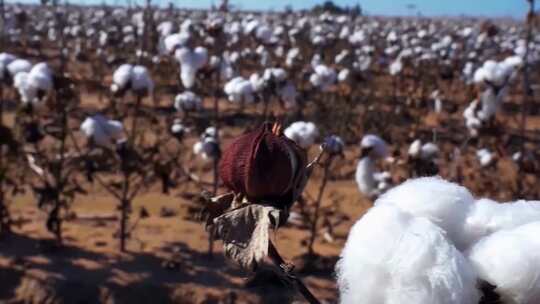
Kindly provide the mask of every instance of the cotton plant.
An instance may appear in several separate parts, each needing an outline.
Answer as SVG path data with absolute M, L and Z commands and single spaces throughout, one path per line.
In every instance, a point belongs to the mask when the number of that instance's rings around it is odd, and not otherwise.
M 17 90 L 21 98 L 22 104 L 31 105 L 38 108 L 42 104 L 45 98 L 53 89 L 54 84 L 53 73 L 46 63 L 42 62 L 33 66 L 29 72 L 18 72 L 14 78 L 14 86 Z

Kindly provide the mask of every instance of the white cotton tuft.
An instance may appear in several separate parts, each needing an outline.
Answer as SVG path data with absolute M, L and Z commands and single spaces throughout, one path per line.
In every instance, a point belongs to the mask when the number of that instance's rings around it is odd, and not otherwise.
M 123 125 L 120 121 L 110 120 L 99 114 L 86 118 L 83 122 L 80 127 L 81 131 L 97 145 L 103 147 L 110 147 L 114 145 L 117 141 L 123 138 Z
M 6 67 L 8 72 L 13 79 L 16 75 L 21 72 L 25 72 L 28 73 L 32 69 L 32 65 L 29 61 L 22 59 L 16 59 L 11 62 Z
M 476 152 L 476 155 L 480 164 L 483 167 L 487 167 L 494 163 L 495 158 L 493 153 L 492 153 L 487 149 L 481 149 Z
M 468 257 L 480 279 L 486 281 L 492 285 L 496 286 L 495 292 L 499 294 L 503 303 L 516 304 L 533 304 L 540 303 L 540 238 L 540 222 L 533 222 L 516 228 L 498 231 L 476 243 L 468 253 Z
M 372 155 L 378 158 L 386 157 L 386 156 L 388 152 L 388 148 L 386 143 L 383 139 L 376 135 L 370 134 L 366 134 L 368 135 L 364 135 L 362 139 L 360 144 L 361 148 L 368 148 L 372 149 L 372 153 L 369 154 Z
M 132 88 L 135 92 L 147 93 L 151 96 L 154 89 L 154 83 L 151 78 L 146 67 L 137 65 L 132 68 L 131 82 Z
M 474 201 L 472 194 L 465 188 L 456 184 L 446 181 L 438 177 L 424 177 L 410 180 L 392 189 L 378 199 L 375 203 L 377 205 L 393 205 L 410 214 L 417 217 L 425 217 L 443 229 L 447 233 L 448 237 L 455 245 L 459 249 L 467 248 L 468 240 L 464 230 L 464 224 L 468 213 Z
M 224 91 L 228 96 L 229 101 L 239 103 L 245 102 L 246 103 L 250 103 L 254 101 L 253 91 L 254 92 L 252 84 L 249 80 L 244 79 L 244 78 L 240 76 L 232 79 L 224 85 Z
M 166 53 L 171 54 L 177 50 L 175 49 L 177 49 L 186 45 L 190 38 L 190 34 L 187 32 L 180 32 L 182 33 L 177 33 L 166 36 L 163 41 L 164 46 Z
M 355 174 L 355 179 L 360 192 L 369 198 L 374 198 L 380 194 L 378 187 L 378 182 L 374 179 L 375 171 L 375 161 L 370 157 L 364 157 L 358 162 Z
M 310 77 L 310 81 L 313 86 L 318 87 L 325 91 L 329 90 L 334 83 L 335 83 L 337 79 L 337 75 L 334 69 L 324 65 L 319 64 L 314 67 L 314 73 Z
M 340 294 L 340 303 L 347 304 L 363 303 L 376 304 L 399 304 L 404 303 L 427 304 L 477 304 L 480 297 L 476 285 L 476 277 L 469 263 L 459 251 L 445 238 L 445 232 L 425 218 L 416 218 L 390 205 L 378 205 L 368 211 L 360 220 L 355 223 L 350 232 L 336 269 Z
M 201 109 L 202 107 L 202 102 L 201 98 L 194 93 L 190 91 L 187 91 L 177 95 L 175 98 L 174 106 L 177 111 L 182 112 L 188 112 L 197 111 Z
M 186 47 L 181 48 L 176 50 L 175 57 L 180 64 L 181 69 L 180 74 L 181 80 L 184 86 L 188 89 L 194 87 L 197 72 L 208 63 L 208 52 L 206 48 L 202 47 L 197 47 L 193 50 Z
M 288 109 L 292 109 L 297 107 L 297 103 L 296 99 L 298 95 L 298 93 L 295 86 L 294 86 L 292 82 L 287 82 L 285 85 L 278 89 L 278 93 L 280 98 L 283 102 L 285 108 Z
M 113 74 L 113 79 L 112 77 L 113 82 L 116 86 L 117 90 L 124 90 L 129 83 L 130 83 L 133 66 L 130 64 L 123 64 L 117 68 Z
M 302 148 L 306 149 L 313 145 L 315 141 L 319 134 L 318 129 L 315 124 L 311 122 L 297 121 L 292 124 L 287 128 L 285 129 L 284 134 L 289 138 L 297 143 Z
M 540 201 L 519 201 L 508 203 L 499 203 L 489 199 L 483 198 L 474 202 L 467 216 L 465 224 L 465 234 L 469 239 L 468 243 L 472 245 L 482 238 L 498 231 L 510 229 L 532 222 L 540 222 Z

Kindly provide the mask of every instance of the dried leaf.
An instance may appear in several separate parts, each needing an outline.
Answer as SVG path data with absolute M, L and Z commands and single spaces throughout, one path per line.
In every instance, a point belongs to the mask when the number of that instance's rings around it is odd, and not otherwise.
M 214 220 L 214 232 L 217 238 L 223 240 L 224 244 L 225 255 L 232 259 L 242 267 L 248 269 L 254 269 L 260 261 L 266 257 L 268 253 L 269 239 L 269 228 L 277 228 L 277 224 L 284 215 L 281 210 L 269 206 L 250 204 L 225 213 Z
M 235 195 L 231 192 L 223 195 L 218 196 L 210 198 L 208 198 L 203 195 L 201 198 L 205 205 L 201 213 L 202 220 L 206 221 L 205 227 L 207 228 L 213 224 L 214 219 L 222 215 L 229 209 L 230 209 Z

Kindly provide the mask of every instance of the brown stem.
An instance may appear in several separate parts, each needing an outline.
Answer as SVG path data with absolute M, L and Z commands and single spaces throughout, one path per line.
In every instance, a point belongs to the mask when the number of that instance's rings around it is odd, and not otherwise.
M 302 295 L 308 303 L 313 304 L 320 304 L 316 297 L 312 294 L 302 281 L 302 280 L 295 275 L 293 271 L 294 267 L 290 264 L 286 263 L 281 256 L 274 245 L 270 239 L 269 241 L 268 256 L 272 261 L 283 273 L 286 276 L 293 281 L 296 288 Z
M 314 251 L 313 247 L 317 234 L 317 226 L 320 214 L 320 208 L 325 188 L 328 180 L 329 170 L 333 157 L 331 156 L 326 162 L 324 166 L 323 180 L 322 181 L 315 204 L 315 209 L 313 217 L 311 221 L 310 237 L 308 245 L 308 252 L 309 256 L 314 256 Z

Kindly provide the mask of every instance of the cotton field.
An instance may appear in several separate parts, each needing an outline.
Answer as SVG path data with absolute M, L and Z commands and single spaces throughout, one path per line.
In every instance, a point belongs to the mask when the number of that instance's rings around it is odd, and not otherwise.
M 0 3 L 0 303 L 188 303 L 495 304 L 540 304 L 540 162 L 539 145 L 540 35 L 534 0 L 516 0 L 528 13 L 511 18 L 494 17 L 382 16 L 361 10 L 361 5 L 340 7 L 330 1 L 305 9 L 247 10 L 229 0 L 201 9 L 188 9 L 179 2 L 166 5 L 146 1 L 95 5 L 55 1 L 32 4 Z

